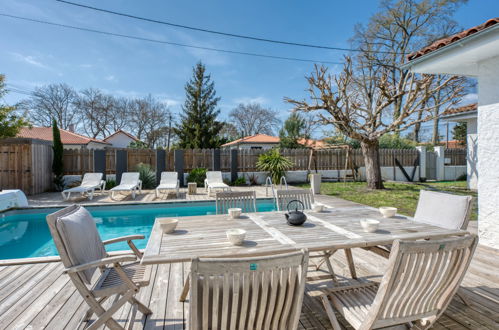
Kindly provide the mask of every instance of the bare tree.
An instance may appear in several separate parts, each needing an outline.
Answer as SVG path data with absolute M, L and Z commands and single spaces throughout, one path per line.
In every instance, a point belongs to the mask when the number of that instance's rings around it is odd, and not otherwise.
M 112 126 L 117 114 L 116 101 L 111 95 L 107 95 L 96 89 L 90 88 L 82 91 L 78 96 L 75 102 L 75 104 L 81 114 L 81 123 L 86 134 L 94 138 L 100 137 L 102 138 L 112 133 Z
M 41 87 L 37 87 L 29 100 L 23 103 L 29 108 L 27 110 L 30 121 L 34 124 L 48 127 L 52 125 L 52 119 L 56 120 L 60 128 L 65 129 L 69 129 L 71 125 L 76 125 L 78 122 L 78 112 L 75 106 L 75 101 L 77 97 L 77 94 L 74 89 L 66 84 L 61 83 L 59 84 L 52 84 Z
M 150 147 L 157 147 L 162 137 L 168 135 L 168 130 L 171 129 L 171 125 L 172 117 L 167 105 L 157 100 L 150 95 L 140 99 L 136 99 L 131 102 L 130 111 L 130 119 L 133 124 L 131 127 L 137 138 L 145 142 Z
M 308 78 L 311 103 L 305 100 L 299 101 L 287 98 L 286 101 L 292 103 L 297 111 L 316 112 L 320 121 L 324 124 L 330 124 L 347 137 L 360 141 L 365 163 L 368 187 L 372 189 L 383 189 L 379 156 L 379 138 L 386 133 L 403 131 L 419 122 L 427 121 L 433 118 L 432 111 L 435 107 L 445 104 L 455 104 L 462 92 L 462 87 L 458 86 L 454 89 L 444 88 L 454 81 L 453 76 L 436 87 L 434 81 L 436 77 L 429 75 L 419 75 L 408 73 L 408 79 L 405 90 L 399 91 L 387 77 L 391 73 L 383 66 L 374 66 L 368 61 L 359 61 L 354 71 L 351 59 L 347 57 L 342 73 L 334 76 L 327 73 L 327 68 L 316 66 L 314 71 Z M 429 106 L 427 100 L 438 91 L 446 92 L 442 96 L 441 103 Z M 415 114 L 425 105 L 425 115 L 422 119 L 413 118 Z M 403 106 L 399 108 L 398 116 L 393 117 L 393 106 L 401 102 Z
M 238 131 L 239 131 L 242 136 L 246 136 L 258 134 L 266 134 L 270 135 L 274 134 L 274 128 L 281 123 L 277 116 L 277 112 L 267 108 L 262 107 L 259 103 L 250 103 L 248 104 L 240 104 L 229 113 L 229 117 Z

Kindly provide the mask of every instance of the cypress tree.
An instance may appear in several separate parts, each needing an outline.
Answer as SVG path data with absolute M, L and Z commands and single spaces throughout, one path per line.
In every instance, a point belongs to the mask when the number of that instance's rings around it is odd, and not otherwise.
M 221 142 L 220 132 L 223 127 L 223 123 L 217 120 L 220 110 L 216 107 L 221 98 L 216 96 L 215 87 L 210 75 L 206 73 L 206 68 L 200 61 L 193 69 L 193 74 L 191 80 L 185 84 L 186 99 L 182 108 L 183 112 L 180 116 L 180 124 L 173 130 L 179 139 L 178 146 L 181 148 L 216 148 L 220 146 Z
M 63 146 L 62 141 L 60 135 L 60 131 L 57 125 L 57 121 L 53 118 L 52 132 L 53 130 L 53 156 L 52 171 L 54 175 L 54 183 L 56 187 L 59 191 L 63 189 L 63 175 L 64 171 L 63 166 Z

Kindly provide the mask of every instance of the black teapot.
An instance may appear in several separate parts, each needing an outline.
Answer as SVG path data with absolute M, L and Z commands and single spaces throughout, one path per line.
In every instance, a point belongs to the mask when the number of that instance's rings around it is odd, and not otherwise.
M 304 209 L 304 205 L 301 201 L 297 200 L 293 200 L 288 203 L 287 207 L 288 213 L 285 214 L 286 220 L 289 225 L 298 226 L 302 225 L 307 219 L 307 216 L 302 212 Z M 295 210 L 291 211 L 289 210 L 291 203 L 295 203 Z M 302 211 L 298 211 L 298 204 L 301 204 L 301 207 Z

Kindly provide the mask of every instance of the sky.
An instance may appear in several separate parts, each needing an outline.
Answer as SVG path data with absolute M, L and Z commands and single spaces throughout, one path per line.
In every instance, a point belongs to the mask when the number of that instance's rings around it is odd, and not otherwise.
M 93 87 L 118 96 L 140 97 L 150 94 L 168 104 L 173 113 L 178 113 L 184 100 L 184 85 L 190 79 L 193 66 L 199 61 L 203 62 L 215 83 L 222 119 L 239 103 L 256 102 L 277 111 L 283 121 L 289 114 L 291 106 L 283 101 L 284 96 L 299 99 L 306 96 L 307 84 L 305 78 L 313 69 L 313 63 L 246 56 L 134 40 L 57 27 L 0 16 L 0 73 L 6 75 L 8 88 L 16 89 L 3 99 L 8 103 L 14 103 L 27 97 L 23 92 L 28 93 L 38 86 L 54 83 L 66 83 L 78 90 Z M 366 22 L 378 7 L 378 0 L 329 0 L 299 1 L 295 0 L 209 1 L 193 0 L 171 1 L 154 0 L 146 1 L 120 0 L 97 1 L 73 0 L 87 5 L 144 17 L 207 29 L 279 40 L 348 48 L 355 24 Z M 52 0 L 0 0 L 0 13 L 103 31 L 196 46 L 336 63 L 341 61 L 346 52 L 281 45 L 216 35 L 136 20 L 69 5 Z M 480 24 L 499 14 L 499 0 L 471 0 L 457 11 L 455 19 L 463 29 Z M 327 64 L 333 72 L 341 67 L 336 64 Z M 472 95 L 466 101 L 473 100 L 476 96 Z

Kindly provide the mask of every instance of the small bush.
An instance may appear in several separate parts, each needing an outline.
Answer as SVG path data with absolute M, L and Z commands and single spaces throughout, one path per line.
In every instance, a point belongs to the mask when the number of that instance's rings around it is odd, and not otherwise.
M 251 186 L 256 185 L 258 185 L 258 180 L 256 175 L 253 174 L 248 176 L 249 185 Z
M 246 183 L 246 179 L 243 177 L 239 177 L 234 181 L 233 180 L 232 185 L 235 186 L 243 186 L 247 185 Z
M 196 183 L 198 187 L 200 187 L 204 186 L 204 180 L 206 179 L 206 175 L 207 169 L 205 168 L 196 168 L 192 170 L 187 177 L 187 182 L 194 182 Z
M 107 179 L 106 181 L 105 190 L 109 190 L 113 188 L 117 185 L 116 181 L 113 179 Z
M 142 182 L 142 188 L 145 189 L 154 189 L 156 186 L 156 176 L 155 171 L 152 170 L 150 165 L 149 164 L 139 163 L 136 168 L 139 173 L 139 178 Z
M 260 155 L 256 164 L 257 169 L 261 171 L 267 172 L 270 176 L 274 184 L 278 184 L 281 177 L 285 175 L 286 171 L 290 169 L 293 165 L 293 162 L 288 158 L 280 154 L 279 149 L 272 149 L 265 153 Z
M 467 175 L 468 174 L 464 173 L 463 174 L 457 177 L 456 180 L 457 181 L 466 181 L 467 179 Z

